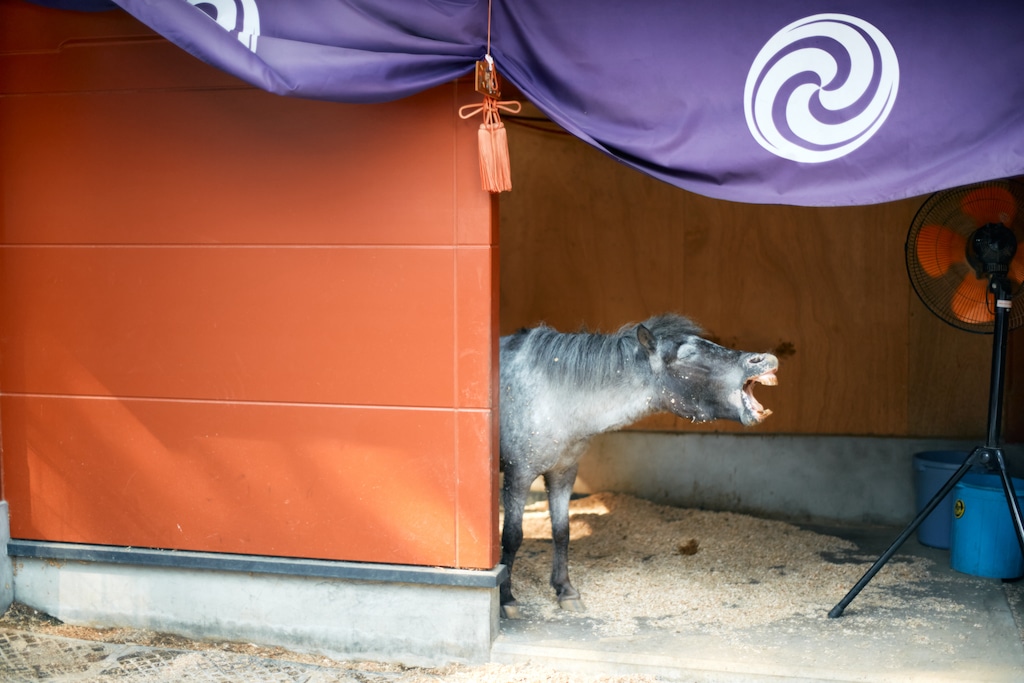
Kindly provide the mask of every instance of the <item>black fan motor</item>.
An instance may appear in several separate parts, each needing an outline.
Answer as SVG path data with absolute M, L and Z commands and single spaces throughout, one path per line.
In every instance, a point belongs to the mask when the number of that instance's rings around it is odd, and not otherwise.
M 979 277 L 1006 275 L 1017 249 L 1017 242 L 1013 232 L 1001 223 L 988 223 L 973 232 L 969 241 L 966 256 L 968 261 Z

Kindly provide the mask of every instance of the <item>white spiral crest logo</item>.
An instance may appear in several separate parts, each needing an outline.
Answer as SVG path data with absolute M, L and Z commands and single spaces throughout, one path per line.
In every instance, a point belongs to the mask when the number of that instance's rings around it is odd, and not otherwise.
M 899 81 L 899 66 L 895 51 L 886 37 L 874 26 L 858 18 L 840 14 L 819 14 L 796 21 L 777 32 L 758 53 L 747 76 L 744 95 L 744 107 L 748 129 L 759 144 L 773 154 L 796 162 L 817 163 L 830 161 L 848 154 L 867 142 L 883 125 L 895 102 Z
M 186 0 L 191 4 L 202 11 L 228 32 L 235 33 L 242 44 L 255 53 L 260 32 L 259 12 L 255 0 Z

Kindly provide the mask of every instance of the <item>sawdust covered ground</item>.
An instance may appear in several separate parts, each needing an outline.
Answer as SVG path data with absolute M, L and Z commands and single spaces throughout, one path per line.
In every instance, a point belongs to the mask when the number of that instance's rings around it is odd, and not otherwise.
M 850 542 L 779 521 L 760 519 L 746 515 L 661 506 L 625 495 L 601 493 L 571 502 L 570 570 L 573 583 L 581 592 L 590 614 L 599 618 L 600 636 L 627 638 L 642 628 L 684 632 L 696 629 L 728 640 L 732 632 L 799 619 L 824 620 L 828 610 L 860 576 L 875 557 L 864 555 Z M 358 681 L 480 681 L 487 683 L 545 680 L 568 683 L 653 681 L 649 676 L 600 676 L 554 672 L 527 664 L 414 668 L 371 662 L 348 662 L 245 643 L 199 641 L 137 629 L 96 629 L 68 625 L 17 604 L 0 619 L 0 627 L 72 638 L 182 650 L 219 650 L 270 659 L 282 659 L 336 670 Z M 514 590 L 529 619 L 553 621 L 575 618 L 558 609 L 548 584 L 551 554 L 549 517 L 544 502 L 527 508 L 524 524 L 525 540 L 514 571 Z M 875 586 L 912 585 L 928 573 L 929 559 L 898 557 L 873 582 Z M 881 590 L 863 594 L 858 602 L 882 601 L 881 609 L 898 608 L 900 600 L 928 601 L 928 612 L 954 612 L 963 606 L 944 598 Z
M 662 506 L 626 495 L 600 493 L 571 502 L 570 576 L 591 614 L 600 617 L 602 635 L 623 637 L 654 624 L 663 629 L 690 630 L 726 635 L 736 630 L 797 618 L 821 620 L 875 559 L 851 542 L 782 522 L 739 514 Z M 513 588 L 518 601 L 538 618 L 559 619 L 559 611 L 547 584 L 550 571 L 550 524 L 545 501 L 528 507 L 524 520 L 524 544 L 515 567 Z M 873 581 L 873 588 L 914 586 L 927 578 L 931 560 L 898 554 Z M 926 600 L 931 612 L 962 610 L 960 603 L 901 591 L 872 590 L 858 598 L 858 607 L 900 608 L 911 598 L 919 609 Z

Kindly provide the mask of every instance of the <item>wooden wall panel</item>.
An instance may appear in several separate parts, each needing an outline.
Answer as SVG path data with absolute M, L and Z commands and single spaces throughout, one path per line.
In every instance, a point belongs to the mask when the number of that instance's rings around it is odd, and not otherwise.
M 1024 332 L 1018 330 L 1010 334 L 1007 365 L 1008 376 L 1006 385 L 1004 419 L 1004 436 L 1008 443 L 1024 443 Z
M 904 263 L 904 242 L 910 224 L 924 197 L 865 207 L 814 208 L 733 203 L 697 196 L 646 176 L 615 161 L 570 136 L 508 122 L 514 189 L 501 199 L 501 328 L 504 333 L 543 321 L 561 329 L 610 329 L 669 309 L 691 316 L 722 344 L 749 350 L 773 350 L 781 357 L 780 386 L 760 389 L 757 396 L 775 412 L 756 432 L 973 438 L 985 435 L 991 338 L 955 330 L 932 316 L 913 294 Z M 688 431 L 739 431 L 740 426 L 722 422 L 695 426 L 668 415 L 642 422 L 640 428 Z

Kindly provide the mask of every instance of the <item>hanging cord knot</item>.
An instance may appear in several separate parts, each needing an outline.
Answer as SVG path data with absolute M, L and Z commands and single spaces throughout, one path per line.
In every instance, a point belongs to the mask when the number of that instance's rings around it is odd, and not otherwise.
M 475 75 L 475 90 L 484 97 L 483 105 L 467 105 L 459 108 L 459 114 L 462 119 L 467 119 L 479 113 L 483 113 L 483 122 L 478 131 L 479 156 L 482 188 L 486 191 L 494 193 L 511 190 L 511 177 L 506 132 L 500 117 L 499 110 L 518 114 L 522 105 L 516 101 L 500 101 L 499 77 L 491 53 L 491 30 L 492 0 L 488 0 L 487 11 L 487 39 L 484 59 L 477 61 Z
M 460 107 L 459 112 L 460 119 L 469 119 L 478 114 L 483 113 L 483 125 L 493 125 L 502 124 L 500 119 L 499 110 L 512 114 L 518 114 L 521 110 L 521 103 L 514 100 L 504 101 L 500 101 L 493 97 L 485 95 L 483 103 L 479 104 L 471 104 Z
M 500 117 L 500 111 L 515 114 L 521 112 L 521 104 L 517 101 L 499 101 L 500 93 L 498 77 L 491 54 L 487 54 L 483 60 L 477 62 L 476 75 L 476 91 L 483 95 L 483 103 L 460 106 L 459 117 L 465 120 L 482 113 L 483 121 L 478 132 L 479 155 L 482 189 L 494 193 L 511 190 L 511 176 L 506 131 Z

